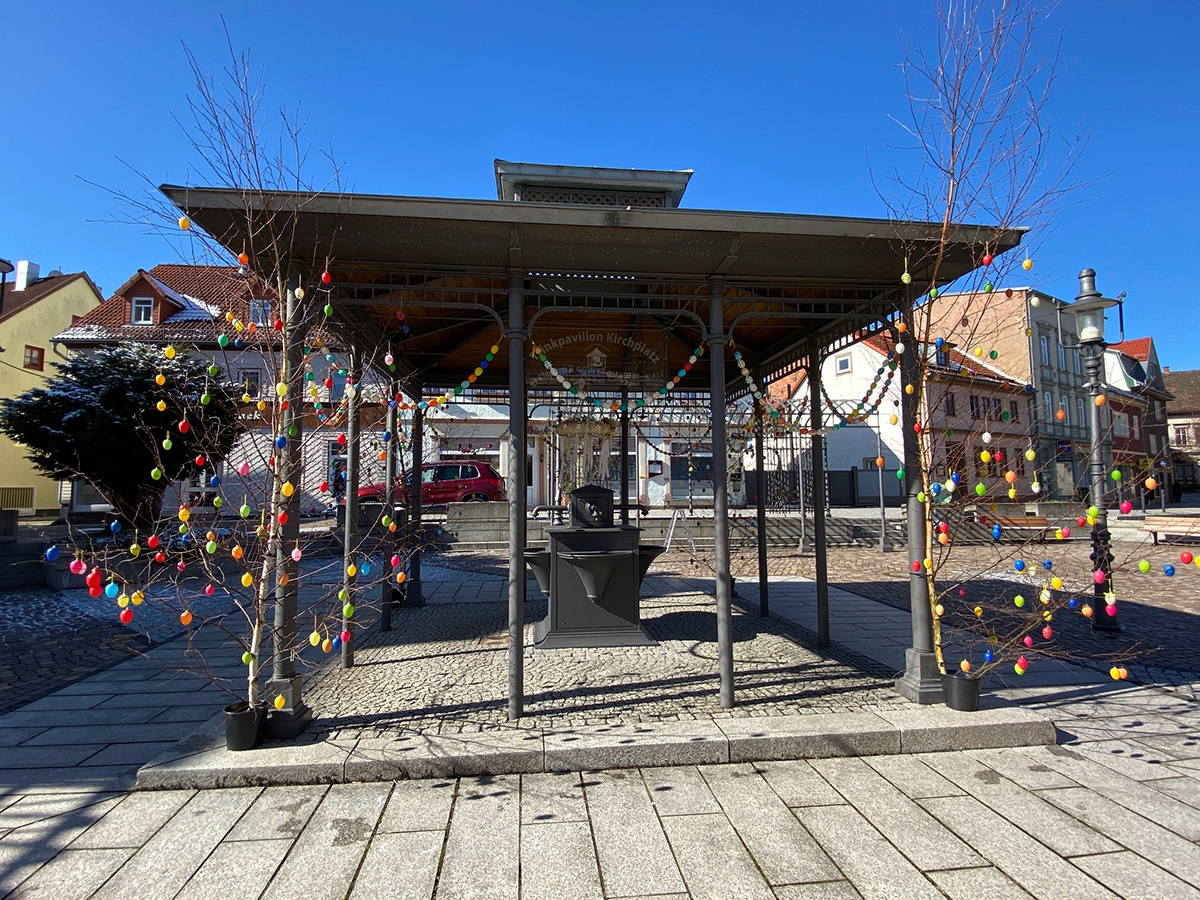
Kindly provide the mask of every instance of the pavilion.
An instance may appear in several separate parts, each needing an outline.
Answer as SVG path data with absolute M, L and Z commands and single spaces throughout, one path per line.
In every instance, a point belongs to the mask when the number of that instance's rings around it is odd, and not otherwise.
M 164 185 L 161 189 L 176 206 L 234 254 L 256 246 L 257 220 L 269 215 L 290 217 L 284 264 L 291 274 L 287 328 L 299 329 L 327 303 L 334 310 L 328 321 L 352 350 L 352 368 L 365 359 L 405 395 L 434 399 L 479 391 L 505 392 L 509 407 L 509 459 L 524 459 L 529 398 L 569 397 L 621 418 L 621 438 L 627 450 L 629 411 L 645 404 L 670 404 L 676 392 L 707 397 L 712 414 L 717 634 L 722 706 L 735 704 L 726 456 L 726 404 L 748 392 L 747 378 L 728 364 L 735 347 L 759 384 L 803 370 L 819 375 L 821 355 L 886 330 L 910 316 L 914 298 L 974 270 L 983 251 L 998 254 L 1019 245 L 1024 229 L 966 225 L 943 229 L 941 223 L 678 208 L 691 173 L 532 165 L 496 161 L 497 201 L 356 194 L 299 194 Z M 508 714 L 513 720 L 523 714 L 526 505 L 526 467 L 509 465 Z M 920 703 L 940 699 L 926 582 L 917 574 L 910 581 L 913 640 L 897 690 Z M 812 377 L 810 401 L 814 508 L 824 508 L 820 378 Z M 814 516 L 819 644 L 828 644 L 828 601 L 823 517 Z M 293 663 L 278 653 L 272 686 L 299 720 L 305 709 Z M 905 450 L 910 535 L 924 524 L 915 438 Z M 277 591 L 276 640 L 295 636 L 296 580 Z M 760 612 L 767 613 L 765 511 L 758 491 Z M 757 459 L 762 460 L 761 400 L 755 398 Z M 921 411 L 904 397 L 905 434 Z M 923 539 L 910 542 L 910 560 L 924 559 Z M 421 417 L 414 416 L 413 445 L 420 456 Z M 914 370 L 913 353 L 900 366 L 906 383 Z M 289 359 L 292 377 L 298 377 L 299 356 Z M 628 477 L 619 500 L 628 504 Z M 381 365 L 385 348 L 394 365 Z M 413 581 L 419 598 L 419 563 Z M 348 532 L 356 518 L 348 509 Z

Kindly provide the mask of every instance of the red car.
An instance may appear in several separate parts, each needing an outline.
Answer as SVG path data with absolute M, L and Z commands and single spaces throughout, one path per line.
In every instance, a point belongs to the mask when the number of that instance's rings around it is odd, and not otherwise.
M 504 480 L 488 463 L 475 460 L 463 460 L 452 462 L 439 462 L 425 463 L 422 467 L 421 507 L 466 501 L 506 501 L 507 497 Z M 398 481 L 394 490 L 394 501 L 405 506 L 409 505 L 409 494 L 413 477 L 410 471 L 402 481 Z M 380 483 L 361 487 L 357 493 L 360 500 L 382 500 L 386 486 Z

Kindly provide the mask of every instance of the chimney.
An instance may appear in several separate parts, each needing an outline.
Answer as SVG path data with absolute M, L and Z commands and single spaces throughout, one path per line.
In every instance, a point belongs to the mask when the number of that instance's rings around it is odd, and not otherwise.
M 34 283 L 39 279 L 40 267 L 38 264 L 25 260 L 19 260 L 16 265 L 16 274 L 14 286 L 14 291 L 22 291 Z
M 1161 371 L 1165 374 L 1169 374 L 1171 370 L 1169 366 L 1164 366 Z

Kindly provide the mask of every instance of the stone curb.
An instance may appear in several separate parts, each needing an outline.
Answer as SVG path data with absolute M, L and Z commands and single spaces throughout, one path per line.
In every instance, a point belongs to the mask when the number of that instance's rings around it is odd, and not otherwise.
M 393 739 L 299 740 L 232 754 L 224 747 L 224 713 L 217 715 L 138 771 L 137 789 L 190 789 L 246 786 L 318 784 L 682 765 L 891 754 L 1055 744 L 1056 730 L 1050 718 L 1013 706 L 996 706 L 973 713 L 961 713 L 939 706 L 873 712 L 728 718 L 717 720 L 547 730 L 512 728 L 458 735 L 399 735 Z

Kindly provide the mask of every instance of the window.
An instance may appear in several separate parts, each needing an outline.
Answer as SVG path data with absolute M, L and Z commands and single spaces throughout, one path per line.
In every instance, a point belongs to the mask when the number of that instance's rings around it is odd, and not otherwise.
M 955 397 L 953 393 L 947 392 L 944 403 L 945 407 L 945 414 L 948 416 L 952 416 L 956 415 Z
M 1055 411 L 1053 407 L 1053 400 L 1051 392 L 1044 392 L 1043 397 L 1043 412 L 1044 416 L 1047 421 L 1053 421 L 1055 417 Z
M 136 325 L 149 325 L 153 324 L 153 298 L 149 297 L 134 297 L 131 301 L 131 324 Z
M 1186 426 L 1176 426 L 1174 429 L 1174 441 L 1177 446 L 1187 446 L 1190 442 L 1190 429 Z
M 1043 366 L 1050 366 L 1050 353 L 1048 336 L 1044 335 L 1040 335 L 1040 350 L 1041 362 Z
M 1019 402 L 1015 400 L 1009 402 L 1010 421 L 1016 422 L 1020 420 L 1019 411 Z
M 1002 401 L 998 398 L 993 398 L 990 400 L 991 414 L 994 421 L 1001 421 L 1002 405 Z
M 1150 434 L 1148 437 L 1149 448 L 1151 455 L 1156 455 L 1158 452 L 1158 443 L 1156 435 Z
M 981 418 L 986 407 L 986 405 L 978 395 L 970 395 L 969 400 L 970 414 L 972 418 Z
M 1074 373 L 1078 375 L 1082 373 L 1081 355 L 1079 349 L 1073 349 L 1073 363 Z
M 436 479 L 439 482 L 454 481 L 459 479 L 461 466 L 457 465 L 438 465 Z
M 1017 452 L 1014 458 L 1014 470 L 1019 477 L 1026 477 L 1026 459 L 1023 452 Z
M 1130 432 L 1128 417 L 1126 413 L 1113 413 L 1113 431 L 1116 436 L 1124 437 L 1128 437 Z
M 463 465 L 461 468 L 460 478 L 463 480 L 479 479 L 480 475 L 477 467 L 473 465 Z
M 24 368 L 33 370 L 42 371 L 44 368 L 44 348 L 26 345 L 24 349 Z
M 1063 424 L 1069 427 L 1071 424 L 1071 418 L 1069 398 L 1065 396 L 1060 396 L 1060 407 L 1064 413 Z
M 1087 419 L 1085 413 L 1085 403 L 1083 398 L 1076 398 L 1077 420 L 1077 424 L 1081 427 L 1085 427 L 1087 423 Z
M 869 470 L 877 468 L 876 463 L 876 458 L 871 457 L 869 458 L 863 458 L 862 463 L 862 470 Z
M 1066 355 L 1065 348 L 1060 344 L 1057 349 L 1058 359 L 1058 368 L 1062 371 L 1067 371 Z
M 261 372 L 256 369 L 242 369 L 238 371 L 238 384 L 243 386 L 244 393 L 253 398 L 259 397 L 261 378 Z
M 935 351 L 935 364 L 940 367 L 948 367 L 949 361 L 948 352 L 942 348 Z
M 248 318 L 250 322 L 260 326 L 270 324 L 271 320 L 269 301 L 265 299 L 251 298 L 249 302 Z
M 1132 430 L 1132 434 L 1134 438 L 1140 438 L 1140 416 L 1136 414 L 1132 414 L 1130 415 Z
M 844 354 L 835 358 L 835 371 L 837 375 L 846 374 L 851 373 L 851 358 L 850 354 Z

